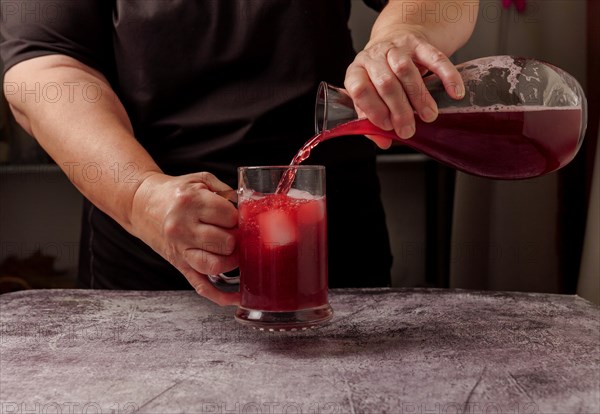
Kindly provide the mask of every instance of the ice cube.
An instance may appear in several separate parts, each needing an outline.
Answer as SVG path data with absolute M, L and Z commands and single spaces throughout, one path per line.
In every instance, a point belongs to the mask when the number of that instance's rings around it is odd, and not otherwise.
M 297 237 L 296 232 L 296 227 L 291 217 L 283 211 L 279 210 L 269 210 L 258 215 L 257 218 L 260 234 L 263 243 L 274 246 L 280 246 L 289 244 L 295 242 Z
M 310 200 L 315 198 L 315 196 L 310 193 L 309 192 L 293 188 L 288 191 L 287 195 L 291 198 L 298 199 L 306 199 Z
M 263 198 L 264 196 L 263 194 L 256 192 L 250 189 L 243 189 L 238 191 L 238 201 L 241 202 L 252 200 L 257 200 Z
M 302 204 L 298 209 L 297 216 L 298 214 L 298 223 L 305 225 L 315 224 L 319 222 L 324 218 L 326 210 L 326 205 L 324 199 L 318 200 L 319 199 L 311 201 Z

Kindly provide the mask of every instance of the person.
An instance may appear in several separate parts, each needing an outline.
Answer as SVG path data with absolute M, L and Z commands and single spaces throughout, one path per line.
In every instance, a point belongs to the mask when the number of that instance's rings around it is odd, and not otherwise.
M 351 0 L 307 1 L 303 0 L 201 1 L 124 0 L 54 1 L 24 0 L 18 3 L 3 1 L 2 44 L 5 94 L 16 119 L 42 146 L 85 197 L 80 254 L 79 280 L 83 287 L 122 289 L 180 289 L 192 287 L 200 294 L 222 305 L 236 304 L 240 296 L 215 289 L 205 275 L 230 271 L 237 267 L 236 242 L 237 209 L 214 192 L 234 188 L 236 166 L 286 164 L 312 133 L 315 92 L 320 81 L 346 86 L 359 114 L 385 130 L 395 130 L 401 138 L 411 138 L 415 129 L 414 113 L 428 123 L 437 117 L 437 106 L 423 85 L 422 77 L 428 70 L 440 76 L 450 96 L 459 99 L 464 92 L 463 81 L 447 57 L 466 41 L 473 30 L 476 2 L 454 2 L 451 19 L 443 15 L 445 1 L 364 0 L 380 11 L 365 49 L 355 54 L 348 26 Z M 390 280 L 391 256 L 375 168 L 375 145 L 363 137 L 347 137 L 325 142 L 315 150 L 309 162 L 327 165 L 329 270 L 331 287 L 387 286 Z M 390 146 L 390 140 L 370 136 L 382 149 Z

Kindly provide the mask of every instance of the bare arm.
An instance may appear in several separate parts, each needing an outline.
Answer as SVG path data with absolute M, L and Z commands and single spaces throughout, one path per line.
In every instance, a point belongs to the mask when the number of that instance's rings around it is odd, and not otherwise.
M 401 138 L 408 138 L 414 134 L 415 127 L 413 109 L 427 123 L 437 118 L 437 106 L 427 91 L 421 77 L 428 69 L 437 74 L 442 80 L 450 96 L 458 99 L 464 95 L 464 86 L 459 74 L 447 57 L 466 42 L 474 29 L 478 8 L 478 0 L 390 0 L 374 24 L 369 42 L 349 67 L 346 75 L 345 86 L 353 99 L 360 114 L 366 116 L 378 126 L 386 130 L 394 129 Z
M 13 67 L 6 73 L 5 80 L 8 101 L 17 120 L 40 144 L 57 163 L 81 192 L 93 203 L 113 218 L 128 231 L 133 230 L 131 213 L 134 194 L 148 175 L 161 173 L 160 169 L 133 136 L 133 130 L 125 110 L 102 74 L 69 57 L 60 55 L 51 55 L 25 61 Z M 109 172 L 116 165 L 124 166 L 132 162 L 136 170 L 133 178 L 115 183 L 115 176 Z M 84 173 L 84 166 L 93 166 Z
M 208 173 L 200 173 L 177 177 L 171 177 L 164 174 L 134 136 L 132 127 L 125 109 L 103 75 L 78 61 L 64 55 L 50 55 L 24 61 L 9 69 L 5 76 L 5 92 L 11 108 L 17 120 L 40 144 L 63 170 L 82 194 L 130 233 L 144 241 L 181 271 L 199 293 L 222 304 L 228 304 L 237 301 L 235 295 L 220 293 L 207 282 L 205 274 L 222 272 L 236 268 L 234 228 L 237 222 L 237 210 L 228 202 L 212 192 L 230 188 Z

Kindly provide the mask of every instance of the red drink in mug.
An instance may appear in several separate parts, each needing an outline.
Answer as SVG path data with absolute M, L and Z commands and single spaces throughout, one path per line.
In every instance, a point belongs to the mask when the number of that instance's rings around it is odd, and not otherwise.
M 256 327 L 280 330 L 299 329 L 315 326 L 330 319 L 333 313 L 328 303 L 326 200 L 324 190 L 324 167 L 318 166 L 291 167 L 294 171 L 294 181 L 287 193 L 277 193 L 277 184 L 290 167 L 257 167 L 253 170 L 240 169 L 239 204 L 239 258 L 241 303 L 235 316 L 238 320 Z

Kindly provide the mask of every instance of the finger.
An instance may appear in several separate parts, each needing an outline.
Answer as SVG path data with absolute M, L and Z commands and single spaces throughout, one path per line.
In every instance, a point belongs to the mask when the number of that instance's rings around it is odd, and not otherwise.
M 391 147 L 392 143 L 392 139 L 386 137 L 375 135 L 366 135 L 364 136 L 371 140 L 381 149 L 388 149 Z M 366 114 L 358 108 L 357 113 L 357 114 L 359 118 L 366 118 Z
M 416 64 L 417 68 L 418 68 L 420 73 L 422 77 L 426 75 L 429 71 L 427 68 L 419 64 Z
M 405 92 L 409 99 L 412 106 L 417 112 L 422 120 L 426 122 L 433 122 L 437 117 L 437 106 L 423 82 L 420 71 L 411 58 L 396 48 L 393 48 L 388 51 L 387 60 L 390 67 L 401 83 Z
M 238 267 L 238 262 L 237 251 L 230 255 L 221 255 L 213 253 L 197 248 L 188 248 L 183 253 L 183 257 L 188 265 L 194 270 L 200 273 L 215 275 L 233 270 Z
M 188 222 L 187 220 L 183 222 L 170 219 L 164 229 L 165 235 L 169 240 L 177 241 L 177 246 L 181 246 L 193 248 L 197 248 L 221 255 L 228 255 L 233 253 L 236 247 L 237 229 L 228 229 L 205 223 L 192 221 Z
M 374 60 L 369 62 L 366 66 L 367 71 L 380 96 L 389 109 L 394 130 L 400 138 L 410 138 L 415 133 L 415 124 L 413 110 L 404 88 L 413 89 L 412 85 L 403 85 L 400 80 L 401 77 L 407 79 L 411 78 L 409 72 L 413 71 L 418 74 L 416 67 L 412 62 L 408 56 L 401 63 L 397 62 L 397 69 L 400 74 L 398 75 L 393 72 L 386 60 Z
M 429 43 L 420 43 L 415 49 L 415 57 L 416 62 L 426 67 L 438 76 L 443 83 L 446 91 L 453 99 L 462 99 L 465 94 L 464 83 L 459 73 L 447 56 Z
M 235 227 L 238 222 L 238 211 L 232 203 L 226 199 L 212 192 L 211 190 L 197 191 L 198 203 L 199 208 L 195 211 L 197 221 L 230 229 Z
M 239 292 L 224 292 L 212 285 L 206 276 L 197 272 L 190 268 L 188 268 L 182 272 L 188 281 L 200 296 L 203 296 L 221 306 L 239 305 L 240 301 L 240 296 Z
M 384 150 L 390 148 L 392 144 L 392 140 L 389 138 L 384 137 L 375 135 L 365 135 L 368 139 L 372 140 L 379 148 Z
M 373 124 L 386 131 L 394 129 L 391 122 L 389 110 L 379 95 L 371 81 L 367 72 L 363 67 L 355 65 L 351 65 L 346 74 L 345 87 L 358 110 L 366 115 L 366 116 Z
M 236 235 L 237 231 L 233 230 L 225 229 L 210 224 L 200 223 L 193 229 L 191 240 L 180 240 L 184 243 L 187 242 L 192 246 L 208 252 L 226 256 L 234 253 L 236 245 Z
M 176 196 L 176 202 L 174 207 L 167 217 L 165 225 L 174 236 L 180 236 L 188 233 L 191 226 L 198 223 L 205 223 L 227 228 L 233 228 L 237 225 L 238 219 L 238 211 L 231 202 L 207 189 L 205 184 L 201 183 L 194 183 L 186 187 L 186 189 Z

